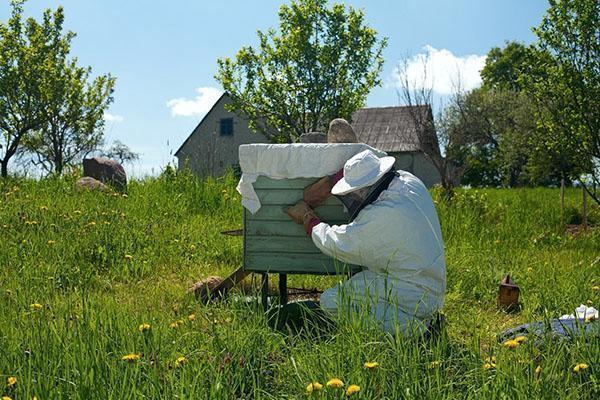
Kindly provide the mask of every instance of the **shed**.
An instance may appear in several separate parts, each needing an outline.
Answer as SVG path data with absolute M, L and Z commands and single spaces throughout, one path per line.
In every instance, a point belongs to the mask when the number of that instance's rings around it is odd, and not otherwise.
M 439 172 L 424 153 L 426 149 L 439 146 L 434 127 L 431 108 L 427 106 L 395 106 L 391 107 L 383 107 L 363 108 L 356 111 L 352 116 L 352 125 L 359 141 L 383 151 L 396 158 L 395 168 L 410 172 L 422 180 L 425 185 L 429 187 L 441 181 Z

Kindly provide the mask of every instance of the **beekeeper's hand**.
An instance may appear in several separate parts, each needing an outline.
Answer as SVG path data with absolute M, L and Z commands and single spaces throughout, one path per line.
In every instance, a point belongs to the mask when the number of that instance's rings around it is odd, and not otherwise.
M 315 217 L 314 211 L 312 209 L 305 201 L 301 200 L 293 206 L 285 209 L 284 210 L 292 220 L 298 224 L 304 224 L 306 219 L 310 220 L 313 217 Z
M 304 190 L 304 194 L 303 199 L 310 207 L 315 208 L 325 202 L 327 198 L 331 195 L 331 190 L 337 181 L 343 177 L 343 170 L 340 170 L 339 172 L 331 176 L 327 176 L 320 179 L 316 182 L 308 186 Z

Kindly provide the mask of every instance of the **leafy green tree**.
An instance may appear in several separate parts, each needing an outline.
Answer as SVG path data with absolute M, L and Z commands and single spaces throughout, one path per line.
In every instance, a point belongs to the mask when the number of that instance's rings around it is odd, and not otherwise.
M 591 176 L 596 187 L 600 182 L 600 172 L 598 168 L 600 161 L 600 108 L 598 104 L 600 97 L 600 3 L 596 0 L 550 0 L 550 6 L 541 23 L 534 31 L 538 38 L 535 49 L 540 56 L 533 60 L 536 64 L 531 73 L 524 75 L 525 87 L 537 104 L 537 117 L 540 133 L 538 137 L 539 151 L 544 153 L 563 168 L 563 177 L 567 178 L 580 179 L 583 174 Z M 595 193 L 589 192 L 600 205 L 600 197 Z
M 379 40 L 376 31 L 366 25 L 363 11 L 339 4 L 328 6 L 327 0 L 292 0 L 291 4 L 281 6 L 279 13 L 279 33 L 271 29 L 266 32 L 258 31 L 259 48 L 244 47 L 238 51 L 234 59 L 222 58 L 218 60 L 219 69 L 215 77 L 232 98 L 231 109 L 248 117 L 251 127 L 268 135 L 274 141 L 293 141 L 303 133 L 325 129 L 331 119 L 339 117 L 350 119 L 352 112 L 364 105 L 365 100 L 370 90 L 380 83 L 379 74 L 383 64 L 382 51 L 388 42 L 386 38 Z
M 495 47 L 490 50 L 487 55 L 484 67 L 480 73 L 482 78 L 484 88 L 499 90 L 510 90 L 518 92 L 522 90 L 522 83 L 519 78 L 528 67 L 530 62 L 530 51 L 528 47 L 521 43 L 512 41 L 514 42 L 507 42 L 504 48 Z
M 61 52 L 64 48 L 64 41 L 69 38 L 57 38 L 53 33 L 61 29 L 63 21 L 63 13 L 58 11 L 52 15 L 49 10 L 45 13 L 41 24 L 30 18 L 24 21 L 22 16 L 24 0 L 16 0 L 11 2 L 12 8 L 12 15 L 6 23 L 0 22 L 0 157 L 1 177 L 7 177 L 9 161 L 22 150 L 22 143 L 32 131 L 41 127 L 44 121 L 43 106 L 40 101 L 41 93 L 41 78 L 46 75 L 47 61 L 52 52 Z
M 61 174 L 64 168 L 78 161 L 86 154 L 98 148 L 103 141 L 104 114 L 113 100 L 112 96 L 115 79 L 109 75 L 102 75 L 90 80 L 91 68 L 78 67 L 75 59 L 57 59 L 43 85 L 42 100 L 45 105 L 44 112 L 45 120 L 42 128 L 32 134 L 25 146 L 34 154 L 34 162 L 42 167 L 46 172 Z

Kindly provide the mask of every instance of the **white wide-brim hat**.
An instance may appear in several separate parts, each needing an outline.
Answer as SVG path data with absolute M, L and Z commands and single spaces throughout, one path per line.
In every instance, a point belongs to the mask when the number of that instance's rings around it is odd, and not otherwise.
M 365 150 L 350 158 L 344 165 L 343 176 L 332 188 L 331 193 L 335 195 L 343 195 L 371 185 L 375 183 L 386 173 L 392 168 L 395 162 L 395 158 L 388 156 L 379 158 L 370 150 Z

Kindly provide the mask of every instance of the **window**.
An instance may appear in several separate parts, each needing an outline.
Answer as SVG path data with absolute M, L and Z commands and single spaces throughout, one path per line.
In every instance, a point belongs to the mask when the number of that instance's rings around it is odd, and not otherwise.
M 220 120 L 220 135 L 223 136 L 229 136 L 233 135 L 233 118 L 224 118 Z

